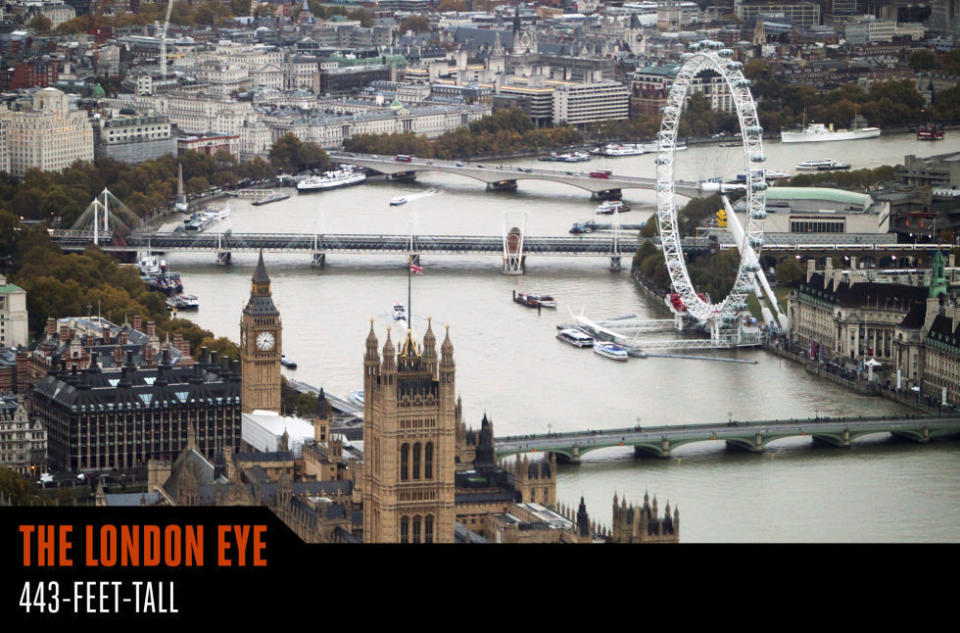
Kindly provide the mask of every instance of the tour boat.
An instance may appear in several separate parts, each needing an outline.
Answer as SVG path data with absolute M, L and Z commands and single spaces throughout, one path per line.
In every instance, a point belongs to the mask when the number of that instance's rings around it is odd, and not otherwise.
M 138 262 L 137 266 L 141 275 L 155 275 L 159 274 L 165 266 L 165 262 L 155 255 L 143 255 Z
M 288 194 L 278 193 L 276 192 L 263 198 L 261 198 L 253 202 L 253 206 L 259 206 L 287 199 L 291 196 Z
M 403 304 L 399 303 L 395 303 L 393 307 L 393 316 L 394 320 L 401 321 L 405 321 L 407 317 L 405 312 L 405 308 Z
M 529 295 L 532 299 L 536 300 L 539 306 L 545 308 L 550 308 L 554 309 L 557 307 L 556 301 L 552 296 L 548 295 Z
M 580 330 L 575 328 L 568 328 L 560 331 L 556 336 L 557 339 L 561 341 L 576 347 L 592 347 L 594 344 L 594 338 Z
M 177 272 L 169 272 L 162 271 L 158 274 L 154 275 L 146 275 L 141 277 L 142 281 L 152 290 L 158 291 L 170 296 L 184 292 L 180 274 Z
M 613 360 L 622 361 L 626 361 L 629 357 L 628 352 L 626 349 L 610 342 L 596 342 L 593 346 L 593 351 L 600 355 Z
M 351 165 L 342 165 L 340 169 L 336 170 L 328 171 L 319 176 L 312 176 L 302 181 L 297 184 L 297 189 L 299 193 L 307 193 L 332 189 L 359 184 L 365 181 L 367 177 L 366 174 Z
M 357 390 L 352 392 L 348 395 L 348 399 L 353 403 L 360 407 L 364 406 L 364 390 Z
M 659 144 L 655 142 L 650 143 L 638 144 L 637 147 L 641 148 L 645 152 L 659 152 Z M 676 143 L 674 147 L 674 151 L 683 151 L 687 149 L 686 145 L 682 143 Z
M 291 360 L 283 354 L 280 361 L 283 366 L 292 369 L 297 369 L 297 363 Z
M 817 160 L 811 160 L 802 162 L 795 167 L 799 171 L 821 171 L 846 170 L 851 168 L 851 164 L 829 159 L 821 159 Z
M 597 214 L 609 214 L 629 212 L 631 209 L 621 201 L 609 201 L 609 200 L 601 203 L 597 208 Z
M 834 130 L 821 123 L 811 123 L 800 131 L 781 131 L 781 143 L 820 142 L 864 139 L 878 137 L 882 134 L 879 127 L 863 127 L 850 130 Z
M 549 156 L 545 156 L 538 158 L 539 161 L 556 162 L 585 162 L 590 160 L 590 156 L 587 152 L 577 151 L 576 152 L 559 154 L 552 152 Z
M 392 199 L 389 203 L 390 206 L 400 206 L 408 202 L 407 198 L 400 196 L 402 197 L 396 197 Z
M 515 302 L 525 306 L 535 308 L 539 306 L 539 302 L 534 296 L 527 293 L 518 293 L 514 291 L 513 300 Z
M 930 126 L 921 127 L 917 132 L 917 140 L 927 140 L 931 141 L 944 139 L 944 130 Z
M 166 302 L 168 309 L 175 309 L 179 311 L 194 310 L 199 310 L 199 300 L 196 295 L 179 294 L 168 298 Z
M 607 144 L 607 145 L 599 149 L 598 153 L 604 156 L 611 157 L 628 156 L 641 155 L 645 153 L 644 147 L 636 144 Z

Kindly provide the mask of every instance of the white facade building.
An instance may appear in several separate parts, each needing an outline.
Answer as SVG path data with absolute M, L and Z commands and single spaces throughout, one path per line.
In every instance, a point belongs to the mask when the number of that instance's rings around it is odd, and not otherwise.
M 17 178 L 22 177 L 29 168 L 38 168 L 45 171 L 61 171 L 77 160 L 93 161 L 94 155 L 93 128 L 85 111 L 70 110 L 67 95 L 55 88 L 44 88 L 33 93 L 32 103 L 17 103 L 14 110 L 6 109 L 0 110 L 9 158 L 10 173 Z
M 569 83 L 558 83 L 554 85 L 553 102 L 553 121 L 555 125 L 564 124 L 579 125 L 609 120 L 621 120 L 629 117 L 629 91 L 624 85 L 614 81 L 602 82 L 577 84 Z
M 26 298 L 26 291 L 14 284 L 8 282 L 4 276 L 0 276 L 0 348 L 7 347 L 26 346 L 29 341 L 28 334 L 28 316 Z

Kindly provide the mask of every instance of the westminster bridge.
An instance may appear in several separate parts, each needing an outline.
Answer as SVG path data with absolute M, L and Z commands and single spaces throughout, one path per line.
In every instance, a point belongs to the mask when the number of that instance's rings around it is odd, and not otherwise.
M 603 448 L 633 446 L 637 455 L 650 455 L 667 459 L 677 447 L 698 442 L 720 441 L 731 447 L 751 452 L 761 452 L 770 442 L 791 437 L 810 437 L 816 442 L 848 449 L 854 440 L 869 435 L 881 433 L 919 443 L 960 434 L 960 417 L 934 417 L 888 416 L 876 418 L 855 417 L 829 418 L 825 417 L 797 420 L 737 421 L 709 424 L 681 425 L 592 430 L 538 435 L 494 437 L 494 453 L 499 457 L 525 453 L 553 453 L 562 460 L 578 464 L 585 453 Z

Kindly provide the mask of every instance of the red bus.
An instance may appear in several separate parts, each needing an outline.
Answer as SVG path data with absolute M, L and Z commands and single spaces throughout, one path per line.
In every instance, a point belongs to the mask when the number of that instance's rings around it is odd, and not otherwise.
M 596 170 L 589 173 L 591 178 L 601 178 L 606 179 L 611 177 L 612 172 L 608 170 Z

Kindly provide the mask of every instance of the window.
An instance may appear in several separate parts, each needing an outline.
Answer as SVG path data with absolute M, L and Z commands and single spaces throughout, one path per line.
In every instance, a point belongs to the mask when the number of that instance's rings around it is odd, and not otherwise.
M 412 478 L 416 480 L 420 479 L 420 468 L 421 450 L 421 446 L 419 442 L 414 444 L 413 451 L 413 469 Z
M 428 514 L 425 518 L 424 525 L 424 543 L 433 543 L 433 516 Z
M 401 459 L 400 480 L 405 482 L 408 478 L 409 445 L 405 443 L 401 447 Z
M 433 445 L 431 441 L 425 444 L 424 457 L 424 479 L 429 480 L 433 478 Z
M 413 528 L 412 543 L 421 543 L 421 519 L 420 515 L 415 515 L 413 519 Z
M 403 515 L 400 522 L 400 543 L 408 543 L 409 525 L 409 517 Z

